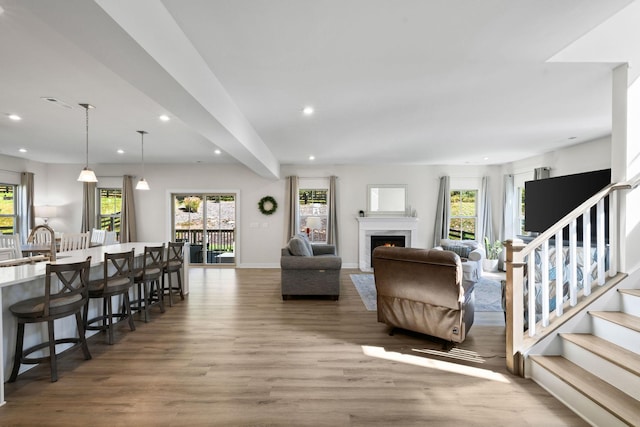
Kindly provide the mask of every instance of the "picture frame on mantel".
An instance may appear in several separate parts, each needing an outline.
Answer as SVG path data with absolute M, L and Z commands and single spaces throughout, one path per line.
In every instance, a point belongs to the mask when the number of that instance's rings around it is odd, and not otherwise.
M 408 186 L 405 184 L 369 184 L 367 187 L 367 216 L 403 217 L 407 215 L 408 199 Z

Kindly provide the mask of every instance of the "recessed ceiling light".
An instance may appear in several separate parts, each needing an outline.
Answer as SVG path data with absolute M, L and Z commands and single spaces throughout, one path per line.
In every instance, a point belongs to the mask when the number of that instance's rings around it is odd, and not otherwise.
M 313 114 L 314 112 L 314 108 L 311 106 L 305 106 L 302 111 L 304 115 L 306 115 L 308 116 Z
M 483 160 L 485 161 L 489 160 L 489 157 L 484 157 Z
M 220 155 L 221 154 L 221 150 L 217 149 L 215 149 L 214 152 L 216 155 Z
M 26 153 L 28 150 L 24 148 L 20 148 L 19 151 L 19 152 L 24 153 Z
M 159 119 L 164 122 L 166 122 L 170 120 L 170 117 L 167 115 L 163 115 L 159 116 Z
M 311 160 L 311 161 L 315 160 L 315 156 L 311 155 L 309 156 L 309 160 Z
M 19 115 L 15 114 L 9 114 L 7 115 L 9 119 L 16 121 L 22 120 L 22 119 Z
M 117 152 L 119 154 L 123 154 L 126 152 L 122 149 L 118 149 Z

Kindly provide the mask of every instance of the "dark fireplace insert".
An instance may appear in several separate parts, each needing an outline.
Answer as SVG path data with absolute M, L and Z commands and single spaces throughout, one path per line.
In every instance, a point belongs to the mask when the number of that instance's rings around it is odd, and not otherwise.
M 371 241 L 371 258 L 374 249 L 379 246 L 401 247 L 405 247 L 405 236 L 399 235 L 391 235 L 387 236 L 383 235 L 370 235 Z

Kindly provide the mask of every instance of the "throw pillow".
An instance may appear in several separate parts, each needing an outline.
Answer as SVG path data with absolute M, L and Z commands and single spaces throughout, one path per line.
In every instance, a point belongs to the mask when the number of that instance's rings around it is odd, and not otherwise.
M 309 254 L 309 256 L 313 256 L 314 254 L 313 248 L 311 243 L 308 238 L 308 236 L 304 233 L 299 233 L 297 236 L 303 241 L 306 247 Z
M 469 255 L 472 249 L 461 245 L 454 245 L 452 246 L 443 246 L 443 250 L 451 251 L 457 254 L 462 258 L 469 258 Z
M 293 236 L 295 237 L 291 238 L 288 244 L 288 248 L 290 253 L 295 256 L 312 256 L 312 253 L 308 249 L 303 240 L 297 236 Z

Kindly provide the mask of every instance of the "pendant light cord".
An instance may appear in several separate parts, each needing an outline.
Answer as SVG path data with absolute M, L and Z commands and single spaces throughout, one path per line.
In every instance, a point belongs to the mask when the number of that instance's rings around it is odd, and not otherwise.
M 85 108 L 86 124 L 86 164 L 86 168 L 88 168 L 88 161 L 89 157 L 88 153 L 89 149 L 89 115 L 88 111 L 89 109 L 88 104 Z
M 142 179 L 144 179 L 145 171 L 144 152 L 144 135 L 149 133 L 143 130 L 139 130 L 137 131 L 141 136 L 141 149 L 142 159 L 141 157 L 142 163 Z

